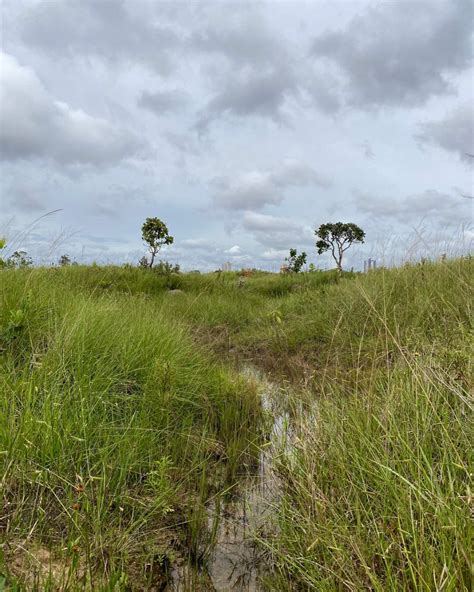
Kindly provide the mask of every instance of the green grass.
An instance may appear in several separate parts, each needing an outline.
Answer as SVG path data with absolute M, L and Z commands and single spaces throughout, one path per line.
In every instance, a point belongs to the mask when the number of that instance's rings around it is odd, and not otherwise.
M 375 273 L 330 288 L 325 294 L 316 293 L 299 296 L 283 304 L 279 338 L 267 328 L 261 335 L 277 360 L 286 358 L 285 367 L 297 366 L 296 377 L 306 378 L 301 399 L 306 408 L 294 425 L 293 447 L 278 460 L 283 486 L 283 496 L 278 515 L 279 531 L 275 540 L 261 542 L 273 553 L 276 573 L 271 588 L 281 590 L 419 590 L 472 590 L 472 524 L 469 517 L 472 504 L 473 451 L 472 344 L 472 260 L 440 265 L 433 264 Z
M 206 536 L 204 501 L 232 482 L 242 465 L 252 461 L 262 428 L 262 414 L 256 388 L 233 369 L 236 359 L 271 371 L 274 381 L 291 381 L 293 390 L 285 401 L 290 418 L 292 446 L 279 454 L 276 466 L 281 482 L 281 500 L 274 512 L 278 526 L 275 536 L 260 540 L 268 558 L 265 585 L 269 590 L 417 590 L 469 590 L 472 586 L 472 530 L 468 515 L 472 499 L 472 314 L 473 261 L 469 258 L 358 274 L 317 273 L 286 276 L 258 273 L 242 281 L 236 273 L 163 275 L 132 268 L 73 267 L 1 272 L 0 451 L 4 469 L 2 487 L 7 509 L 3 522 L 4 564 L 18 576 L 27 563 L 22 547 L 34 554 L 49 549 L 51 570 L 58 562 L 92 589 L 147 589 L 176 555 L 196 554 Z M 227 474 L 226 484 L 214 475 Z
M 9 546 L 4 547 L 5 564 L 14 565 L 18 554 L 19 577 L 34 568 L 22 557 L 22 549 L 52 549 L 56 559 L 69 567 L 69 580 L 95 587 L 115 579 L 134 580 L 138 590 L 165 566 L 170 549 L 197 549 L 199 532 L 195 522 L 204 519 L 200 507 L 214 487 L 224 486 L 213 479 L 214 464 L 225 463 L 229 478 L 252 451 L 252 443 L 256 440 L 260 408 L 254 387 L 217 363 L 207 351 L 197 351 L 187 329 L 164 313 L 159 301 L 119 294 L 73 292 L 70 275 L 38 270 L 2 273 L 1 301 L 2 353 L 0 360 L 0 450 L 3 467 L 2 490 L 5 512 L 2 526 Z M 38 590 L 47 584 L 38 580 Z

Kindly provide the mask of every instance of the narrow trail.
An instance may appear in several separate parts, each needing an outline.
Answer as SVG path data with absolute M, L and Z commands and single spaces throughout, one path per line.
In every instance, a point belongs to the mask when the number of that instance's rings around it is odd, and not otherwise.
M 288 414 L 278 409 L 276 395 L 284 389 L 269 381 L 259 370 L 248 366 L 243 372 L 245 376 L 258 382 L 263 409 L 272 417 L 272 423 L 267 443 L 261 448 L 256 471 L 242 475 L 230 492 L 214 499 L 206 507 L 209 532 L 213 533 L 213 544 L 205 559 L 202 569 L 198 570 L 189 564 L 173 568 L 167 591 L 172 592 L 210 591 L 217 592 L 260 592 L 258 580 L 265 568 L 264 552 L 261 547 L 255 544 L 255 538 L 266 536 L 275 531 L 274 510 L 281 493 L 280 485 L 274 468 L 277 457 L 283 450 L 287 451 L 291 444 L 288 427 Z

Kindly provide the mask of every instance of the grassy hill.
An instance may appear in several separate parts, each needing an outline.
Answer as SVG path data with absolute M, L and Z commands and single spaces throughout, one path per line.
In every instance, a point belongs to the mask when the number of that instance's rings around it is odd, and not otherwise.
M 197 566 L 204 562 L 213 537 L 205 511 L 210 500 L 218 498 L 258 462 L 258 451 L 266 445 L 271 417 L 262 406 L 256 381 L 240 371 L 245 363 L 261 368 L 286 389 L 278 391 L 288 419 L 292 443 L 273 458 L 281 489 L 274 512 L 277 528 L 271 536 L 254 533 L 266 559 L 261 570 L 263 590 L 469 590 L 472 584 L 470 505 L 472 501 L 472 312 L 473 262 L 470 258 L 360 274 L 321 272 L 284 276 L 260 273 L 241 279 L 236 273 L 161 275 L 135 268 L 103 267 L 9 270 L 0 272 L 0 457 L 2 464 L 1 571 L 12 589 L 43 590 L 127 590 L 164 589 L 172 564 L 191 558 Z

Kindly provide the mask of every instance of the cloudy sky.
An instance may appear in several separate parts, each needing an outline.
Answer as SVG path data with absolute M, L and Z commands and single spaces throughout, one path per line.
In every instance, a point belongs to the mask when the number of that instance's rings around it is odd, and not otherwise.
M 347 262 L 359 268 L 367 256 L 390 259 L 444 251 L 457 252 L 472 247 L 473 181 L 473 37 L 474 5 L 471 0 L 332 0 L 256 2 L 166 2 L 138 0 L 1 0 L 2 53 L 0 59 L 0 151 L 1 167 L 0 232 L 11 239 L 11 248 L 25 248 L 41 263 L 67 252 L 79 261 L 134 262 L 143 254 L 140 227 L 147 215 L 163 218 L 176 240 L 165 256 L 186 268 L 214 269 L 230 260 L 236 268 L 254 266 L 277 269 L 291 246 L 307 250 L 310 260 L 326 268 L 330 259 L 315 256 L 313 229 L 328 221 L 354 221 L 367 230 L 367 243 L 354 251 Z

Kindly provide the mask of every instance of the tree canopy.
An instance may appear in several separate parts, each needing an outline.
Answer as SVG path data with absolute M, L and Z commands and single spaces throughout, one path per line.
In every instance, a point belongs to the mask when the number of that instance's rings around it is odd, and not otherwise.
M 342 272 L 342 261 L 344 253 L 355 243 L 364 243 L 365 233 L 360 227 L 353 223 L 347 223 L 338 222 L 322 224 L 314 233 L 318 239 L 316 243 L 318 254 L 322 254 L 329 250 L 336 264 L 338 270 Z
M 151 256 L 149 267 L 152 268 L 156 256 L 163 245 L 169 245 L 173 243 L 174 239 L 169 233 L 167 226 L 163 221 L 156 217 L 152 218 L 147 218 L 142 227 L 142 238 L 147 246 Z

